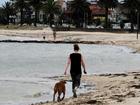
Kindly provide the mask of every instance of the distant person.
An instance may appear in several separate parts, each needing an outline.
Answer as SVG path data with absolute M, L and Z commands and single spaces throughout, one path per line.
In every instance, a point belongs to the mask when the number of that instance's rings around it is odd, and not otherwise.
M 46 33 L 44 31 L 42 35 L 43 36 L 43 40 L 47 39 L 46 38 Z
M 125 26 L 123 21 L 121 21 L 120 24 L 121 29 L 124 29 L 124 25 Z
M 86 74 L 87 73 L 85 68 L 85 64 L 82 56 L 78 51 L 80 50 L 78 44 L 75 44 L 73 45 L 74 49 L 74 53 L 71 53 L 69 56 L 67 64 L 65 70 L 64 74 L 66 75 L 67 74 L 67 70 L 69 66 L 70 65 L 71 65 L 70 68 L 70 72 L 72 80 L 72 87 L 73 97 L 76 98 L 77 97 L 76 90 L 79 88 L 80 84 L 81 77 L 82 73 L 81 66 L 82 64 L 84 74 Z
M 43 37 L 44 41 L 46 37 L 44 35 Z
M 55 41 L 56 39 L 56 31 L 57 30 L 53 29 L 53 35 Z

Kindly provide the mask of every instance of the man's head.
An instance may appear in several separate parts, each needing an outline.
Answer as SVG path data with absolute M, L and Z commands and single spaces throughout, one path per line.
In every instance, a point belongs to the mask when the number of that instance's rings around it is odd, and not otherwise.
M 79 44 L 74 44 L 73 47 L 74 47 L 74 51 L 79 51 L 80 49 L 78 45 Z

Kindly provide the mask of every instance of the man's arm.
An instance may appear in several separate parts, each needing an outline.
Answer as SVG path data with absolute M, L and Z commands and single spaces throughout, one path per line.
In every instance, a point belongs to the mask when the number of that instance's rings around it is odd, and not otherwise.
M 81 63 L 84 70 L 84 72 L 83 70 L 84 74 L 87 74 L 84 61 L 82 55 L 81 58 Z
M 67 73 L 67 70 L 71 62 L 70 57 L 69 57 L 66 65 L 64 75 L 68 74 Z

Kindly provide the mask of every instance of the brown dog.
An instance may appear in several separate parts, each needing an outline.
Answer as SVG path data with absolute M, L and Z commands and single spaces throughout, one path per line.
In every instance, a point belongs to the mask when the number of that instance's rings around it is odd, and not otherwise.
M 65 87 L 66 81 L 59 81 L 61 82 L 57 82 L 54 87 L 53 101 L 55 101 L 55 96 L 57 92 L 58 94 L 57 102 L 58 100 L 58 102 L 63 100 L 65 96 L 66 87 L 65 89 Z M 61 99 L 60 97 L 63 92 L 63 97 Z

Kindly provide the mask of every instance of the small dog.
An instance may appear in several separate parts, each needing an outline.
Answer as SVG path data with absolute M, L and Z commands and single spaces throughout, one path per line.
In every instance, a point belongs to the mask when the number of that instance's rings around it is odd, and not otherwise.
M 58 94 L 57 101 L 59 102 L 63 100 L 65 96 L 66 87 L 65 89 L 65 87 L 66 81 L 62 80 L 64 81 L 57 82 L 54 87 L 53 101 L 55 101 L 55 96 L 57 92 Z M 61 99 L 60 97 L 63 92 L 63 97 Z

